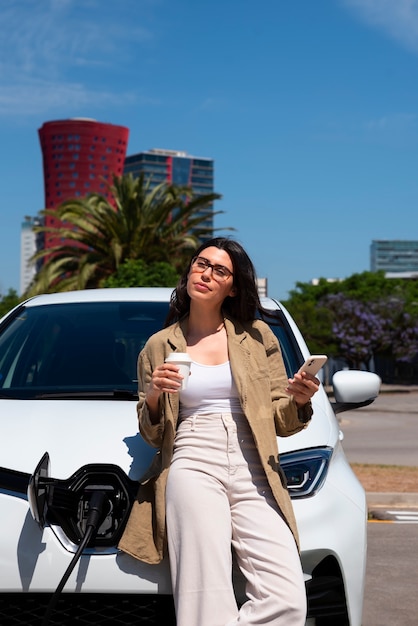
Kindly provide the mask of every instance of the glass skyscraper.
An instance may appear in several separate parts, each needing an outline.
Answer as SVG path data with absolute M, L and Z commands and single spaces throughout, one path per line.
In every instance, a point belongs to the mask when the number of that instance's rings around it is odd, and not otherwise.
M 389 273 L 399 273 L 418 272 L 418 241 L 406 240 L 373 240 L 371 246 L 371 271 L 377 271 L 382 270 Z
M 124 173 L 131 173 L 136 177 L 143 173 L 150 181 L 151 189 L 163 182 L 170 184 L 182 185 L 191 187 L 196 195 L 204 195 L 214 192 L 214 162 L 210 158 L 191 156 L 185 152 L 161 149 L 153 149 L 125 157 Z M 205 221 L 200 225 L 213 230 L 213 204 L 199 212 L 206 217 Z

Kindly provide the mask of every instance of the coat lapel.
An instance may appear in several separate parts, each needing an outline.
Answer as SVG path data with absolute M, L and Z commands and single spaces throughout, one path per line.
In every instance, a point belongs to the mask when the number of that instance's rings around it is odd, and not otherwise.
M 240 396 L 243 410 L 244 410 L 247 402 L 247 396 L 249 369 L 249 347 L 247 337 L 247 333 L 243 327 L 238 323 L 226 318 L 225 323 L 227 334 L 228 347 L 229 357 L 232 374 Z
M 173 326 L 170 333 L 167 338 L 167 355 L 172 352 L 186 352 L 187 348 L 185 336 L 186 325 L 187 321 L 184 319 Z M 177 426 L 177 422 L 179 411 L 179 393 L 173 394 L 166 394 L 167 396 L 166 402 L 169 404 L 175 427 Z

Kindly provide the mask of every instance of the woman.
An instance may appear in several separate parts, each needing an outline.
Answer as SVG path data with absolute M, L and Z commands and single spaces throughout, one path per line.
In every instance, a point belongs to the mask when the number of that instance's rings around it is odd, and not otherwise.
M 166 328 L 150 338 L 140 355 L 138 363 L 139 395 L 138 412 L 140 431 L 146 441 L 160 450 L 148 475 L 144 480 L 120 544 L 121 549 L 149 563 L 160 562 L 167 538 L 177 622 L 177 626 L 246 626 L 262 625 L 304 626 L 306 617 L 306 596 L 298 549 L 298 537 L 291 503 L 278 462 L 277 435 L 287 436 L 304 429 L 312 414 L 310 399 L 318 389 L 319 381 L 306 373 L 287 378 L 278 342 L 268 325 L 255 318 L 260 305 L 253 264 L 240 244 L 228 238 L 214 238 L 198 249 L 173 294 Z M 231 578 L 232 561 L 231 545 L 246 580 L 246 602 L 238 609 Z M 191 372 L 186 389 L 180 391 L 182 378 L 176 365 L 165 361 L 169 353 L 188 352 L 192 360 Z

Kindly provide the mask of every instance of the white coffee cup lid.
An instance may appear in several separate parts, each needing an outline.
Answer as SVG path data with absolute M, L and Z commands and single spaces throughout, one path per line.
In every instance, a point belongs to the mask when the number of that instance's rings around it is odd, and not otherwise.
M 188 363 L 192 362 L 192 359 L 188 353 L 173 352 L 168 355 L 165 360 L 167 363 L 167 361 L 174 362 L 188 362 Z

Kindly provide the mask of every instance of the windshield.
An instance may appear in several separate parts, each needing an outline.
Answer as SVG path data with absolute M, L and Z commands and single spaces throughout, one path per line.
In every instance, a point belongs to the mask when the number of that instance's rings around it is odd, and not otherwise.
M 167 311 L 167 303 L 133 302 L 94 302 L 86 303 L 57 304 L 22 308 L 0 336 L 0 394 L 4 397 L 36 397 L 41 395 L 68 392 L 110 391 L 119 390 L 137 392 L 137 376 L 136 369 L 137 357 L 149 336 L 163 327 Z
M 71 397 L 96 398 L 100 396 L 132 399 L 137 393 L 137 357 L 149 337 L 163 327 L 168 309 L 168 302 L 80 302 L 23 307 L 17 311 L 12 321 L 7 321 L 0 335 L 0 398 L 38 398 Z M 291 332 L 284 323 L 279 313 L 275 311 L 267 320 L 280 342 L 286 367 L 289 375 L 297 369 L 300 359 L 295 341 Z

